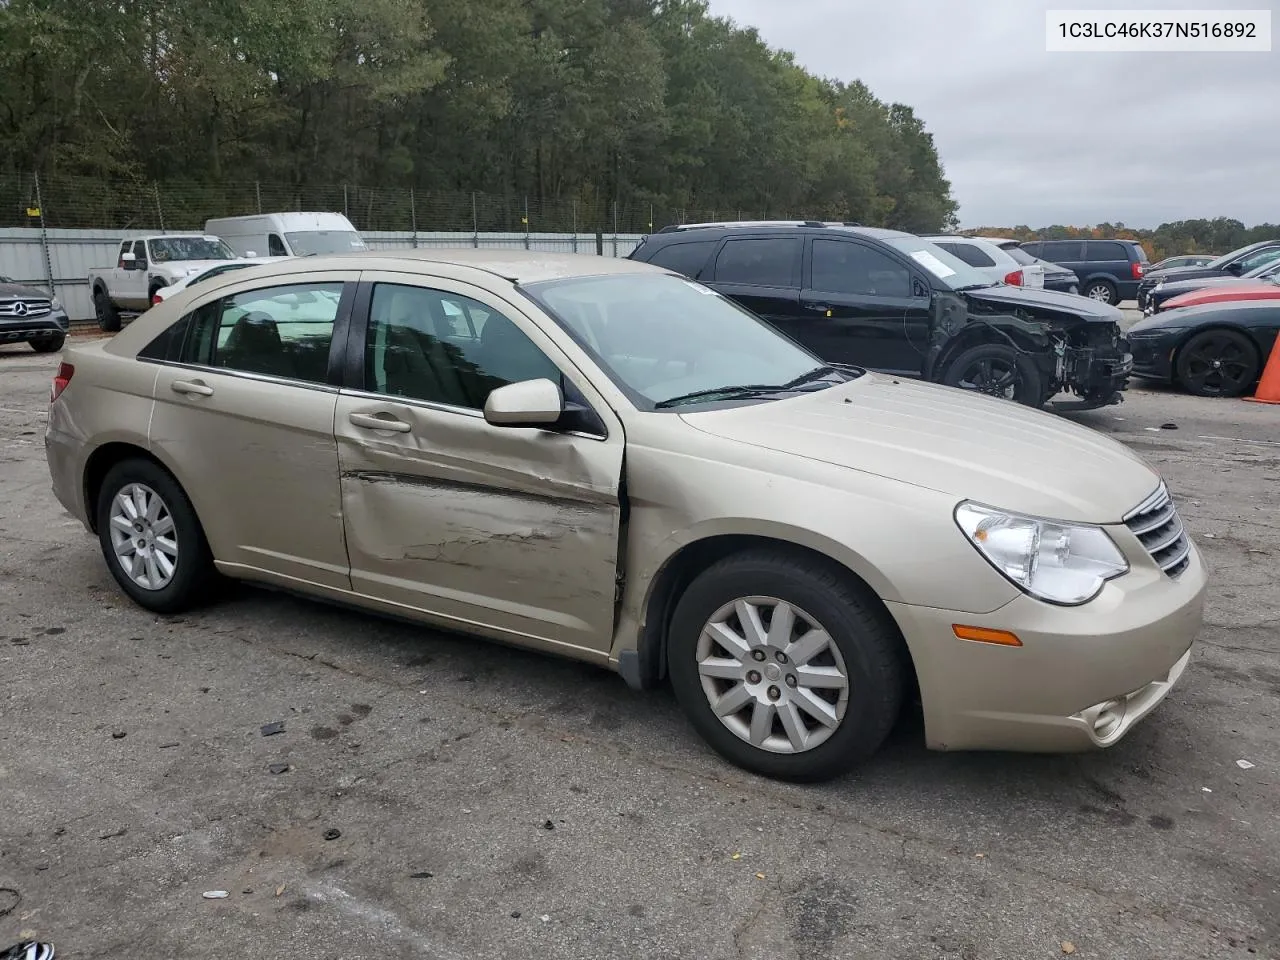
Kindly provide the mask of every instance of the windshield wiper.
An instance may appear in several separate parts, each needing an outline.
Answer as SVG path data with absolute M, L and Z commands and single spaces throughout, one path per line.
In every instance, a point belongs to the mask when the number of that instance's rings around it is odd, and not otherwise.
M 703 399 L 744 399 L 766 397 L 780 389 L 776 386 L 763 384 L 725 386 L 700 390 L 672 397 L 655 403 L 655 409 L 663 409 Z
M 655 404 L 656 410 L 704 399 L 748 399 L 768 397 L 773 394 L 793 391 L 806 384 L 841 372 L 835 368 L 830 366 L 820 366 L 801 375 L 783 384 L 757 384 L 733 385 L 699 390 L 669 398 Z

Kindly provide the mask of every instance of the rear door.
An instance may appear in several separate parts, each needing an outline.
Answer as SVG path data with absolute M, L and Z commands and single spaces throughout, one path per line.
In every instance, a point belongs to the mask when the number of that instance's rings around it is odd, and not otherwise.
M 338 391 L 329 367 L 333 341 L 342 341 L 358 273 L 326 272 L 239 286 L 195 308 L 182 322 L 186 327 L 158 371 L 149 441 L 165 463 L 175 465 L 219 560 L 237 572 L 283 584 L 304 582 L 345 590 L 350 587 L 343 527 L 333 423 Z
M 116 287 L 112 292 L 113 298 L 119 305 L 131 310 L 142 310 L 149 306 L 147 294 L 148 288 L 148 273 L 149 263 L 145 240 L 135 240 L 131 250 L 135 257 L 133 264 L 120 272 Z
M 724 241 L 716 254 L 714 263 L 703 269 L 703 282 L 742 305 L 775 326 L 793 336 L 801 314 L 799 303 L 803 237 L 798 234 L 771 236 L 732 237 Z
M 338 400 L 335 424 L 341 473 L 342 510 L 354 589 L 391 607 L 421 611 L 439 619 L 549 650 L 571 647 L 607 655 L 612 641 L 621 517 L 620 491 L 625 440 L 621 421 L 525 310 L 483 288 L 451 277 L 367 271 L 362 278 L 344 390 Z M 559 382 L 565 397 L 594 409 L 602 429 L 587 434 L 488 425 L 482 412 L 489 392 L 501 385 L 541 378 Z
M 879 247 L 851 237 L 809 237 L 805 265 L 805 284 L 800 299 L 801 319 L 793 336 L 828 362 L 850 363 L 880 370 L 920 376 L 928 348 L 932 303 L 929 284 L 901 258 Z

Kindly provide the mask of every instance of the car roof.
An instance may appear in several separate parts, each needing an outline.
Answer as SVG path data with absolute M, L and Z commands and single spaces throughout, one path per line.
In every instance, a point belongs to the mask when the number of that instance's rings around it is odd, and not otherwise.
M 471 268 L 489 273 L 514 283 L 531 283 L 540 281 L 604 275 L 671 272 L 665 269 L 623 258 L 589 254 L 558 253 L 520 250 L 457 248 L 395 249 L 301 257 L 285 257 L 253 268 L 253 278 L 330 270 L 402 270 L 434 264 Z
M 913 237 L 907 232 L 883 228 L 869 227 L 847 222 L 799 221 L 737 221 L 670 225 L 646 238 L 650 242 L 671 242 L 673 238 L 692 234 L 715 233 L 742 235 L 771 234 L 781 232 L 794 232 L 814 234 L 842 233 L 882 240 Z

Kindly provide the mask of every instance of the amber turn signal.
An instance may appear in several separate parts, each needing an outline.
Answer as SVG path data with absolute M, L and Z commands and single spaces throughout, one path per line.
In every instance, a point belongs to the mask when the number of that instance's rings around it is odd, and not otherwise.
M 1020 647 L 1023 643 L 1012 633 L 1000 630 L 955 624 L 952 629 L 956 637 L 963 640 L 1008 646 Z

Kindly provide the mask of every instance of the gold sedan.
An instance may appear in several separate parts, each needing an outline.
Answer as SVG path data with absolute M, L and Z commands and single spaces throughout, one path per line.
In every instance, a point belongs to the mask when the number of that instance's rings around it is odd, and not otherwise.
M 287 261 L 232 272 L 166 299 L 112 339 L 67 349 L 53 386 L 46 445 L 55 495 L 96 537 L 119 586 L 142 607 L 169 614 L 208 599 L 221 576 L 242 579 L 600 664 L 641 689 L 669 680 L 696 729 L 729 761 L 770 776 L 808 780 L 835 776 L 878 749 L 909 697 L 919 693 L 928 746 L 938 749 L 1082 750 L 1113 745 L 1161 700 L 1185 669 L 1201 619 L 1207 574 L 1157 473 L 1119 443 L 1051 415 L 960 390 L 827 365 L 762 321 L 711 290 L 655 266 L 605 257 L 451 250 L 371 253 Z

